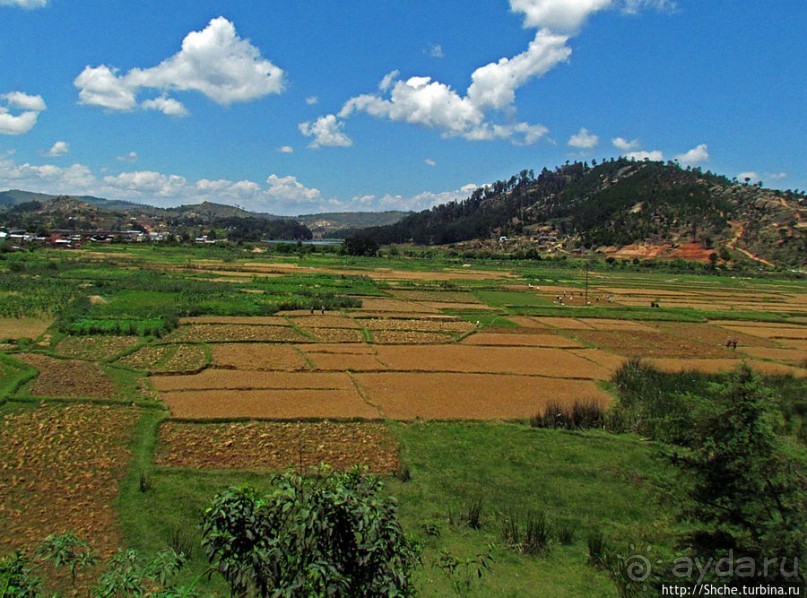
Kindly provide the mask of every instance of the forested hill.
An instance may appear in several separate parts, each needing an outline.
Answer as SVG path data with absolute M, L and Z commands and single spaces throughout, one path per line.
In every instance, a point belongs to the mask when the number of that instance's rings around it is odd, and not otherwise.
M 445 204 L 409 216 L 395 224 L 369 228 L 362 231 L 380 244 L 411 242 L 419 244 L 447 244 L 476 239 L 499 239 L 554 240 L 565 250 L 576 248 L 592 249 L 622 247 L 633 244 L 661 245 L 665 244 L 700 243 L 706 248 L 745 250 L 783 265 L 804 264 L 807 254 L 804 231 L 807 224 L 807 204 L 804 193 L 767 189 L 694 168 L 683 168 L 673 162 L 635 161 L 622 158 L 599 163 L 568 163 L 553 170 L 544 168 L 537 176 L 530 170 L 524 170 L 510 178 L 476 190 L 466 200 Z

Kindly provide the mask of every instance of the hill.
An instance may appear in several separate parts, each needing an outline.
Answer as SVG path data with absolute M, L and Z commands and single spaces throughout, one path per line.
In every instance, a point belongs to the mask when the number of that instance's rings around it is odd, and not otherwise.
M 598 163 L 568 163 L 551 171 L 545 168 L 538 176 L 526 169 L 508 179 L 475 190 L 466 200 L 445 204 L 406 217 L 395 224 L 368 228 L 362 232 L 381 244 L 396 243 L 481 245 L 505 241 L 510 245 L 553 251 L 597 251 L 619 257 L 664 257 L 707 260 L 712 252 L 726 258 L 736 251 L 761 262 L 791 267 L 804 265 L 807 260 L 807 244 L 804 233 L 807 222 L 807 207 L 803 193 L 765 189 L 698 169 L 684 168 L 673 162 L 634 161 L 622 158 Z
M 408 216 L 412 212 L 392 211 L 382 212 L 344 212 L 301 215 L 297 217 L 299 221 L 309 227 L 316 237 L 340 237 L 353 233 L 356 229 L 393 224 Z

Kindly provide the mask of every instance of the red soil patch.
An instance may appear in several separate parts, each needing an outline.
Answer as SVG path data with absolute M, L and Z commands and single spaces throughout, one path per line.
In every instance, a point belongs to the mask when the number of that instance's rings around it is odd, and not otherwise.
M 162 396 L 175 418 L 202 419 L 240 418 L 275 419 L 320 418 L 356 418 L 375 419 L 379 417 L 379 412 L 365 402 L 355 389 L 349 390 L 259 390 L 237 391 L 221 390 L 170 392 L 166 393 Z
M 502 419 L 527 418 L 543 412 L 546 405 L 552 402 L 564 404 L 576 400 L 593 401 L 606 405 L 610 398 L 591 381 L 567 380 L 492 374 L 394 373 L 356 374 L 356 379 L 371 401 L 382 409 L 385 416 L 395 419 L 407 420 L 419 418 L 428 419 Z
M 366 467 L 373 473 L 393 473 L 399 468 L 398 447 L 383 424 L 369 423 L 335 423 L 331 422 L 299 423 L 254 422 L 219 424 L 193 424 L 167 421 L 160 427 L 156 463 L 161 466 L 201 469 L 231 469 L 261 471 L 280 471 L 292 468 L 309 468 L 324 463 L 343 471 L 357 465 Z
M 51 534 L 72 532 L 89 543 L 101 555 L 108 557 L 120 546 L 121 537 L 112 504 L 117 495 L 118 484 L 125 474 L 130 454 L 127 448 L 131 440 L 132 430 L 139 414 L 136 409 L 76 404 L 67 406 L 46 406 L 4 415 L 0 432 L 0 551 L 4 554 L 8 549 L 33 546 Z
M 211 345 L 214 366 L 244 370 L 265 370 L 298 371 L 307 370 L 307 364 L 301 353 L 292 346 L 276 344 L 258 343 L 228 343 Z
M 78 398 L 82 397 L 105 398 L 111 398 L 118 395 L 119 390 L 115 384 L 97 364 L 76 360 L 63 360 L 37 354 L 23 354 L 15 357 L 40 371 L 30 388 L 31 394 L 38 396 Z
M 418 372 L 453 372 L 532 375 L 565 378 L 582 378 L 605 379 L 609 378 L 609 372 L 574 354 L 568 350 L 530 347 L 480 347 L 460 345 L 444 345 L 431 347 L 426 351 L 421 347 L 400 346 L 396 347 L 377 346 L 377 357 L 391 369 Z
M 704 263 L 708 263 L 710 260 L 709 256 L 716 252 L 712 249 L 710 249 L 699 243 L 683 243 L 674 248 L 666 257 L 670 259 L 681 259 L 689 261 L 696 261 Z

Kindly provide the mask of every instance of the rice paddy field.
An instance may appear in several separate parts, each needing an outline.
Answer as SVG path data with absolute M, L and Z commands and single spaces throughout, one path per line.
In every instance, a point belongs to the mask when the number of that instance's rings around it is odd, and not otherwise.
M 99 252 L 42 252 L 14 269 L 15 276 L 47 276 L 60 282 L 59 293 L 28 302 L 28 312 L 0 319 L 0 550 L 30 547 L 51 533 L 74 530 L 104 556 L 123 546 L 155 551 L 171 541 L 191 551 L 191 578 L 206 566 L 198 540 L 199 513 L 216 492 L 233 483 L 266 484 L 266 473 L 327 463 L 341 470 L 358 464 L 383 477 L 400 504 L 402 522 L 426 550 L 418 583 L 423 595 L 451 595 L 451 580 L 429 564 L 445 551 L 467 560 L 488 549 L 496 559 L 492 571 L 470 586 L 471 595 L 618 595 L 606 575 L 586 565 L 586 532 L 602 528 L 619 542 L 645 541 L 667 547 L 671 511 L 654 498 L 653 478 L 665 475 L 652 444 L 634 436 L 535 429 L 528 422 L 551 406 L 592 403 L 606 409 L 613 400 L 611 376 L 627 359 L 640 357 L 665 372 L 729 372 L 744 363 L 766 376 L 785 376 L 804 386 L 807 375 L 807 283 L 800 279 L 578 267 L 552 262 L 476 263 L 314 255 L 287 257 L 206 249 L 109 248 Z M 545 557 L 525 557 L 496 546 L 498 523 L 505 510 L 532 511 L 543 509 L 558 527 L 573 529 L 572 539 Z M 486 523 L 477 531 L 456 524 L 456 515 L 476 499 L 485 504 Z M 226 595 L 213 581 L 201 594 Z

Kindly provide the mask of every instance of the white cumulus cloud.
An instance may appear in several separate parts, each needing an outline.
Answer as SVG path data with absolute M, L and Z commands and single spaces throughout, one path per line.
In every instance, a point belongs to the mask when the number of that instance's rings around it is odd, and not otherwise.
M 436 161 L 430 158 L 428 158 L 424 160 L 424 163 L 428 166 L 432 167 L 433 168 L 437 166 L 437 165 Z
M 632 151 L 637 149 L 642 145 L 638 139 L 628 140 L 622 137 L 617 137 L 612 140 L 613 146 L 621 151 L 627 152 Z
M 710 156 L 708 150 L 707 144 L 701 144 L 696 147 L 684 153 L 676 155 L 674 159 L 682 165 L 687 166 L 693 166 L 707 162 Z
M 577 32 L 591 14 L 611 6 L 613 0 L 510 0 L 511 8 L 514 12 L 525 13 L 525 27 L 546 28 L 558 32 L 573 33 Z
M 285 154 L 290 154 L 294 153 L 294 148 L 291 146 L 287 145 L 279 147 L 277 152 Z
M 182 103 L 172 98 L 161 96 L 151 100 L 144 101 L 141 105 L 144 109 L 158 111 L 169 116 L 182 117 L 187 116 L 189 113 Z
M 318 118 L 313 122 L 304 122 L 299 124 L 298 128 L 303 135 L 309 137 L 313 137 L 313 141 L 308 146 L 312 148 L 317 148 L 325 146 L 336 147 L 348 147 L 352 145 L 352 140 L 346 135 L 342 131 L 344 123 L 337 120 L 336 115 L 326 115 Z
M 67 155 L 70 151 L 70 147 L 68 143 L 63 141 L 58 141 L 44 154 L 51 157 L 59 157 Z
M 18 91 L 0 94 L 0 134 L 9 135 L 19 135 L 27 133 L 36 125 L 39 114 L 46 109 L 46 105 L 42 97 L 38 95 L 31 95 Z
M 663 0 L 631 2 L 627 0 L 510 0 L 511 11 L 523 15 L 525 28 L 537 29 L 535 36 L 524 52 L 511 57 L 504 57 L 479 67 L 470 74 L 470 84 L 464 94 L 448 85 L 427 76 L 401 77 L 397 70 L 382 78 L 378 92 L 358 95 L 346 101 L 337 116 L 341 120 L 330 121 L 331 127 L 339 127 L 347 119 L 360 112 L 378 118 L 404 122 L 438 130 L 443 137 L 459 137 L 469 140 L 507 139 L 516 144 L 532 144 L 547 133 L 546 126 L 514 121 L 516 94 L 518 89 L 568 60 L 572 52 L 568 42 L 594 13 L 620 5 L 625 11 L 629 5 L 634 11 L 644 6 L 659 5 Z M 300 129 L 305 135 L 314 136 L 307 122 Z M 315 143 L 311 145 L 316 148 L 327 143 Z
M 131 110 L 139 106 L 146 109 L 154 109 L 173 116 L 183 116 L 188 112 L 180 102 L 166 95 L 170 92 L 197 91 L 220 105 L 250 101 L 271 94 L 281 93 L 285 86 L 284 71 L 262 56 L 259 50 L 248 41 L 239 37 L 233 24 L 222 16 L 211 20 L 203 30 L 189 33 L 183 40 L 181 50 L 153 68 L 135 68 L 122 75 L 118 69 L 106 65 L 85 67 L 73 83 L 79 90 L 80 103 L 120 111 Z M 148 89 L 160 90 L 160 95 L 138 104 L 137 94 Z
M 638 161 L 650 160 L 651 161 L 663 161 L 664 159 L 663 152 L 659 150 L 655 150 L 651 151 L 640 150 L 626 153 L 625 156 L 626 158 L 631 159 Z
M 9 6 L 18 7 L 26 9 L 32 9 L 44 7 L 48 5 L 49 0 L 0 0 L 0 6 Z
M 600 138 L 596 135 L 591 133 L 585 128 L 581 128 L 578 133 L 571 136 L 568 142 L 569 146 L 581 149 L 592 149 L 597 146 Z

